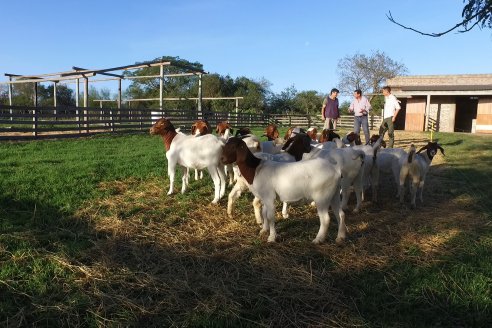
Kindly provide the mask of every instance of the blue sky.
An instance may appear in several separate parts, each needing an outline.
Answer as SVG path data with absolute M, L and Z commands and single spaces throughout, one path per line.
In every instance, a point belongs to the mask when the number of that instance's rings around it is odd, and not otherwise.
M 2 73 L 37 74 L 70 70 L 72 66 L 91 68 L 107 68 L 148 60 L 164 55 L 174 56 L 202 63 L 206 71 L 234 77 L 243 76 L 255 79 L 265 78 L 272 83 L 271 90 L 277 93 L 292 85 L 298 90 L 313 90 L 325 92 L 338 84 L 337 63 L 342 57 L 358 53 L 369 54 L 375 50 L 384 51 L 390 58 L 405 63 L 410 75 L 492 73 L 492 29 L 476 30 L 462 34 L 452 33 L 440 38 L 425 37 L 398 27 L 387 20 L 385 14 L 390 10 L 401 23 L 429 32 L 439 32 L 448 28 L 461 19 L 462 0 L 370 1 L 325 1 L 293 0 L 289 1 L 225 0 L 103 1 L 48 1 L 2 0 L 2 40 L 0 50 L 0 81 L 6 81 Z

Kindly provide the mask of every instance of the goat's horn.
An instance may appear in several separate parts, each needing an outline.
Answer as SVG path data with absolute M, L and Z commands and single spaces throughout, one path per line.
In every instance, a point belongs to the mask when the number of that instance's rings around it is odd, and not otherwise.
M 428 149 L 428 145 L 427 145 L 423 147 L 418 151 L 416 152 L 419 153 L 426 149 Z
M 445 157 L 444 149 L 439 145 L 437 145 L 438 148 Z

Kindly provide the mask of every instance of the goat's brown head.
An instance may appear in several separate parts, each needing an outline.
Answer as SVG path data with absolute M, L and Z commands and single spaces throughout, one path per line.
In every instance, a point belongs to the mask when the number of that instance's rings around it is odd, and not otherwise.
M 288 140 L 281 149 L 284 150 L 293 156 L 297 161 L 301 161 L 303 153 L 308 153 L 312 150 L 311 143 L 311 139 L 308 135 L 303 133 L 299 133 L 293 137 Z
M 356 145 L 361 145 L 362 143 L 360 137 L 360 135 L 352 131 L 346 137 L 346 138 L 349 142 L 350 143 L 355 142 Z
M 237 130 L 235 135 L 236 137 L 240 136 L 244 136 L 250 134 L 251 134 L 251 129 L 248 127 L 242 127 Z
M 296 134 L 303 133 L 305 134 L 307 132 L 303 129 L 298 127 L 290 127 L 287 131 L 284 137 L 285 140 L 287 140 L 295 136 Z
M 194 122 L 191 128 L 191 134 L 193 135 L 200 134 L 198 135 L 203 135 L 212 133 L 212 130 L 209 123 L 205 120 L 198 120 Z
M 266 136 L 270 142 L 271 141 L 277 139 L 279 136 L 279 132 L 277 126 L 273 124 L 270 124 L 266 127 L 264 136 Z
M 164 135 L 171 131 L 175 131 L 175 129 L 173 125 L 168 118 L 161 118 L 155 122 L 150 129 L 150 134 L 153 135 L 159 134 L 160 135 Z
M 235 162 L 239 159 L 241 159 L 243 153 L 247 153 L 249 150 L 245 142 L 241 138 L 235 137 L 230 137 L 226 143 L 223 148 L 223 151 L 221 157 L 221 162 L 227 165 Z
M 379 140 L 380 136 L 377 134 L 373 134 L 370 139 L 369 141 L 369 145 L 373 145 Z M 381 140 L 381 147 L 386 148 L 386 142 L 383 140 Z
M 331 141 L 336 138 L 340 139 L 340 136 L 331 129 L 323 129 L 321 135 L 319 142 L 321 143 Z
M 227 121 L 222 121 L 217 124 L 216 131 L 217 135 L 224 135 L 227 129 L 229 129 L 231 135 L 233 134 L 233 130 L 229 122 Z
M 317 129 L 315 127 L 311 127 L 313 128 L 308 129 L 307 134 L 311 139 L 311 140 L 316 141 L 317 141 Z
M 444 149 L 436 142 L 428 142 L 428 144 L 420 149 L 417 153 L 419 153 L 423 151 L 424 150 L 426 150 L 428 156 L 431 161 L 435 155 L 436 155 L 438 150 L 444 155 Z

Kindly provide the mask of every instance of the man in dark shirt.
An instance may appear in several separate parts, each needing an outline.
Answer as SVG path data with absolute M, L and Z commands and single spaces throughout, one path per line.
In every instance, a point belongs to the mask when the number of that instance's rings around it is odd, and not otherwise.
M 325 129 L 331 129 L 335 130 L 337 126 L 337 122 L 339 118 L 339 104 L 338 99 L 339 89 L 334 88 L 330 91 L 330 95 L 324 99 L 323 104 L 321 111 L 322 119 L 325 121 L 324 126 Z

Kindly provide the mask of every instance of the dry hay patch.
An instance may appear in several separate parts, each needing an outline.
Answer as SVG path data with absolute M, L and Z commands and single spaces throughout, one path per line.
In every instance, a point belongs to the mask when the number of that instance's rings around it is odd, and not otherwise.
M 268 244 L 265 237 L 258 236 L 259 228 L 254 219 L 250 194 L 243 195 L 236 205 L 234 219 L 226 216 L 226 197 L 217 205 L 210 204 L 212 189 L 210 180 L 200 185 L 194 181 L 185 195 L 175 194 L 167 197 L 167 178 L 142 181 L 133 179 L 109 182 L 100 185 L 100 189 L 106 193 L 104 197 L 87 203 L 77 214 L 81 219 L 90 221 L 101 238 L 95 240 L 84 269 L 87 273 L 83 283 L 92 300 L 101 310 L 98 315 L 111 318 L 120 308 L 130 313 L 134 320 L 157 317 L 160 323 L 180 325 L 193 323 L 195 316 L 221 318 L 230 324 L 238 321 L 264 325 L 277 324 L 287 326 L 301 325 L 328 326 L 339 324 L 344 326 L 360 324 L 363 320 L 354 309 L 350 295 L 345 295 L 338 280 L 342 277 L 356 279 L 358 273 L 367 269 L 386 272 L 393 263 L 410 262 L 420 266 L 428 266 L 440 261 L 443 255 L 451 253 L 450 242 L 461 234 L 480 229 L 485 220 L 474 212 L 474 200 L 469 197 L 452 198 L 446 191 L 453 183 L 446 176 L 445 158 L 438 154 L 433 163 L 424 192 L 424 204 L 417 203 L 417 210 L 410 210 L 408 198 L 403 206 L 393 197 L 396 187 L 391 182 L 383 183 L 380 204 L 365 201 L 360 214 L 347 213 L 348 239 L 341 247 L 334 243 L 337 227 L 336 220 L 332 217 L 328 238 L 325 244 L 317 246 L 310 244 L 320 226 L 315 208 L 303 203 L 290 206 L 290 219 L 283 219 L 280 215 L 281 204 L 277 203 L 277 228 L 280 236 L 277 244 Z M 162 312 L 168 318 L 162 322 Z M 409 136 L 409 143 L 417 140 Z

